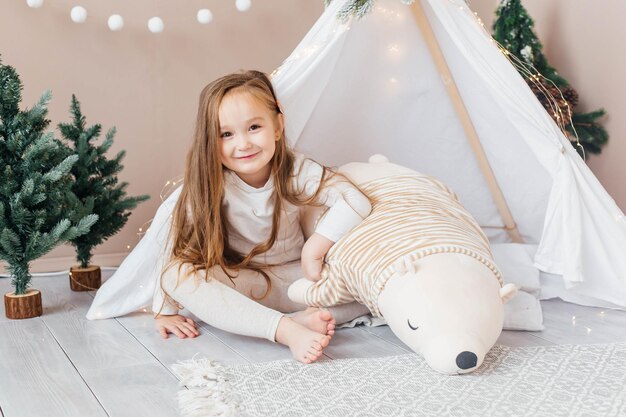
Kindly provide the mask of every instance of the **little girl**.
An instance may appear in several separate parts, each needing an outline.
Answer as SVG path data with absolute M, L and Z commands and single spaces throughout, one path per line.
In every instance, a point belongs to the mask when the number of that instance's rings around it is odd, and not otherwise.
M 184 182 L 172 216 L 168 253 L 155 299 L 162 301 L 155 318 L 157 328 L 166 339 L 169 331 L 182 338 L 198 335 L 194 321 L 177 314 L 177 308 L 183 307 L 208 324 L 233 333 L 264 338 L 289 346 L 295 359 L 308 364 L 318 359 L 334 334 L 335 322 L 332 310 L 307 309 L 288 316 L 255 301 L 242 294 L 226 283 L 236 283 L 238 271 L 247 269 L 259 272 L 267 280 L 268 294 L 272 288 L 268 274 L 286 264 L 300 259 L 304 276 L 313 280 L 319 279 L 324 257 L 333 244 L 368 215 L 371 209 L 369 199 L 344 177 L 290 150 L 284 135 L 284 117 L 269 79 L 259 71 L 248 71 L 222 77 L 206 86 L 201 93 L 193 143 L 187 155 Z M 300 207 L 306 205 L 323 205 L 329 207 L 311 236 L 305 243 L 299 220 Z M 368 312 L 362 305 L 349 306 L 343 312 L 343 322 Z

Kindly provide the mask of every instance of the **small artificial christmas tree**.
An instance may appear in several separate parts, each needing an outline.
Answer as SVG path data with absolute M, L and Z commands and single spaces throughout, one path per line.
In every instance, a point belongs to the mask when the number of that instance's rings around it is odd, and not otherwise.
M 494 37 L 505 49 L 528 67 L 533 68 L 546 79 L 535 78 L 536 72 L 528 73 L 523 67 L 518 69 L 544 107 L 559 126 L 564 127 L 571 142 L 576 146 L 576 137 L 585 150 L 592 153 L 601 153 L 601 147 L 608 141 L 608 132 L 597 122 L 606 112 L 602 109 L 587 113 L 574 112 L 573 110 L 578 103 L 578 95 L 568 82 L 554 68 L 549 65 L 545 56 L 542 51 L 542 46 L 533 30 L 534 22 L 522 4 L 520 0 L 501 0 L 496 11 L 497 18 L 493 24 Z M 546 92 L 554 98 L 549 97 Z M 576 148 L 580 154 L 580 149 Z
M 48 252 L 60 243 L 85 234 L 96 221 L 98 216 L 92 214 L 84 216 L 73 224 L 66 216 L 73 212 L 70 171 L 78 156 L 67 156 L 67 150 L 50 132 L 43 133 L 50 121 L 45 118 L 50 97 L 49 91 L 44 93 L 37 104 L 31 110 L 20 110 L 22 84 L 14 68 L 0 64 L 0 260 L 7 262 L 15 292 L 5 295 L 5 305 L 8 318 L 25 318 L 42 314 L 40 293 L 35 290 L 38 302 L 26 297 L 30 281 L 29 263 Z
M 79 268 L 72 268 L 70 275 L 70 283 L 73 290 L 89 290 L 98 288 L 100 284 L 100 267 L 90 267 L 93 248 L 97 246 L 116 233 L 125 225 L 132 209 L 140 202 L 147 200 L 150 196 L 126 197 L 127 182 L 118 183 L 117 175 L 124 167 L 120 164 L 126 152 L 121 151 L 110 161 L 105 155 L 112 145 L 116 129 L 112 128 L 107 132 L 103 143 L 97 147 L 93 143 L 99 138 L 102 128 L 99 123 L 86 128 L 86 120 L 81 111 L 80 104 L 73 94 L 70 109 L 73 119 L 71 124 L 59 124 L 58 127 L 63 138 L 70 143 L 70 147 L 78 158 L 71 171 L 75 180 L 71 189 L 76 198 L 75 205 L 77 209 L 74 216 L 79 217 L 92 212 L 99 216 L 99 220 L 88 233 L 71 239 L 71 243 L 76 249 L 77 259 L 80 263 Z M 81 282 L 79 276 L 87 268 L 88 283 Z

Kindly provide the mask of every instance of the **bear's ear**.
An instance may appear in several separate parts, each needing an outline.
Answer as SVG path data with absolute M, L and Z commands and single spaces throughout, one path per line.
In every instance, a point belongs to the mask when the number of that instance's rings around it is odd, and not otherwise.
M 509 283 L 509 284 L 504 285 L 499 291 L 502 302 L 505 303 L 512 299 L 517 293 L 518 289 L 514 284 Z

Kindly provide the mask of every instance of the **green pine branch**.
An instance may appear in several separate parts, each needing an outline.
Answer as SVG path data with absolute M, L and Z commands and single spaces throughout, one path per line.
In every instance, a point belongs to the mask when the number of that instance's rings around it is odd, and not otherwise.
M 80 217 L 92 212 L 98 215 L 99 219 L 89 232 L 71 239 L 71 243 L 75 248 L 78 260 L 83 268 L 88 266 L 92 256 L 93 249 L 118 232 L 126 223 L 133 209 L 141 202 L 146 200 L 150 197 L 146 195 L 134 197 L 127 197 L 125 190 L 127 183 L 118 183 L 117 176 L 123 168 L 122 161 L 125 155 L 125 151 L 121 151 L 112 159 L 108 159 L 105 155 L 112 145 L 116 131 L 113 127 L 106 133 L 104 141 L 98 146 L 94 143 L 99 139 L 102 129 L 101 125 L 97 124 L 87 127 L 85 117 L 82 113 L 79 102 L 73 94 L 70 109 L 72 117 L 72 123 L 60 123 L 58 127 L 62 137 L 69 145 L 77 156 L 78 160 L 72 167 L 72 173 L 75 179 L 72 190 L 76 198 L 74 202 L 75 207 L 74 217 Z
M 502 0 L 495 12 L 497 17 L 493 25 L 493 37 L 507 50 L 527 65 L 533 67 L 545 77 L 554 82 L 557 87 L 563 87 L 569 85 L 567 81 L 562 77 L 558 73 L 554 68 L 549 65 L 547 59 L 543 53 L 543 47 L 534 31 L 534 22 L 522 4 L 520 0 Z
M 576 140 L 576 135 L 586 151 L 596 154 L 600 154 L 603 146 L 608 142 L 608 133 L 599 122 L 598 119 L 602 118 L 605 114 L 605 110 L 602 109 L 587 113 L 574 113 L 572 119 L 573 129 L 571 125 L 567 127 L 568 135 L 574 144 Z M 578 147 L 577 150 L 582 157 L 582 153 Z

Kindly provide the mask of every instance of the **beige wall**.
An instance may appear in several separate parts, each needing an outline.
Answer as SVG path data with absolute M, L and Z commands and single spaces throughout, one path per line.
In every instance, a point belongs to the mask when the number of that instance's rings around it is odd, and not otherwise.
M 89 14 L 86 24 L 78 25 L 69 20 L 69 10 L 78 3 L 73 0 L 46 0 L 42 9 L 30 9 L 24 0 L 12 0 L 0 4 L 0 52 L 3 62 L 15 66 L 24 82 L 24 105 L 31 106 L 45 88 L 53 89 L 49 115 L 55 124 L 70 119 L 67 110 L 72 92 L 78 95 L 88 122 L 101 122 L 106 130 L 114 124 L 118 129 L 113 152 L 125 149 L 127 153 L 121 179 L 129 182 L 130 195 L 148 193 L 153 199 L 137 207 L 124 230 L 98 248 L 96 261 L 102 265 L 117 265 L 127 251 L 127 245 L 133 247 L 138 241 L 137 231 L 154 213 L 160 201 L 159 192 L 166 181 L 182 173 L 185 150 L 190 140 L 199 90 L 209 81 L 222 74 L 242 68 L 257 68 L 269 72 L 279 65 L 297 44 L 323 10 L 323 0 L 253 0 L 253 7 L 246 13 L 237 12 L 233 0 L 139 0 L 81 1 Z M 589 164 L 622 209 L 626 209 L 626 191 L 621 184 L 626 178 L 626 165 L 622 162 L 626 154 L 626 118 L 620 117 L 626 108 L 623 102 L 626 92 L 621 75 L 626 73 L 626 55 L 620 42 L 626 38 L 621 16 L 626 15 L 626 4 L 621 0 L 604 0 L 600 3 L 589 0 L 524 0 L 536 24 L 550 62 L 579 90 L 583 109 L 606 108 L 609 114 L 605 124 L 612 137 L 602 156 L 589 158 Z M 33 270 L 66 269 L 73 250 L 62 245 L 33 266 Z M 489 26 L 497 2 L 493 0 L 472 0 L 471 5 Z M 145 21 L 156 14 L 165 20 L 165 32 L 154 35 L 147 30 Z M 115 12 L 125 17 L 125 28 L 120 32 L 110 32 L 105 20 Z M 214 13 L 214 21 L 206 26 L 195 22 L 196 10 L 208 6 Z
M 130 183 L 128 190 L 131 195 L 150 194 L 152 199 L 136 208 L 123 230 L 96 249 L 99 265 L 118 265 L 129 246 L 134 247 L 140 238 L 136 234 L 140 226 L 152 217 L 160 202 L 159 194 L 166 181 L 183 173 L 184 156 L 191 137 L 199 92 L 205 84 L 219 76 L 236 70 L 254 68 L 269 72 L 276 68 L 296 46 L 323 10 L 322 0 L 253 0 L 252 8 L 244 13 L 236 11 L 234 0 L 184 0 L 82 0 L 45 0 L 43 7 L 36 9 L 29 8 L 24 0 L 3 0 L 0 4 L 0 51 L 3 63 L 16 67 L 24 84 L 23 105 L 31 107 L 45 89 L 52 89 L 53 95 L 49 115 L 54 124 L 69 120 L 68 110 L 72 92 L 78 96 L 88 123 L 101 123 L 105 129 L 115 125 L 118 131 L 112 153 L 124 149 L 127 153 L 120 178 Z M 68 246 L 61 246 L 33 265 L 33 271 L 67 269 L 74 250 Z M 79 3 L 90 13 L 84 25 L 74 24 L 69 17 L 70 8 Z M 106 25 L 107 17 L 117 12 L 125 18 L 125 28 L 119 32 L 111 32 Z M 149 33 L 146 21 L 154 15 L 164 18 L 165 30 L 159 34 Z M 203 7 L 211 8 L 214 20 L 206 26 L 196 22 L 196 11 Z

